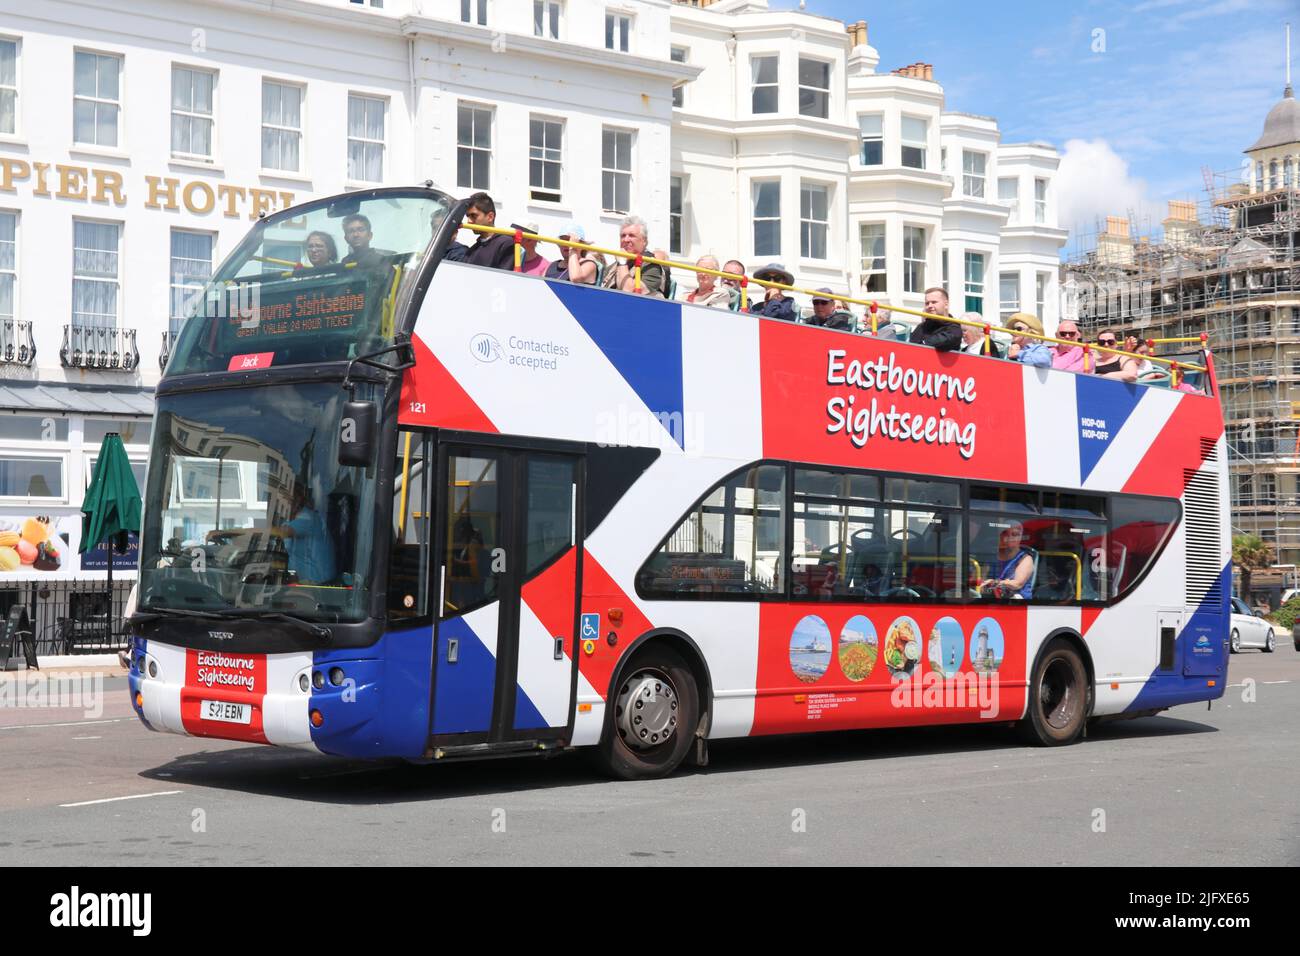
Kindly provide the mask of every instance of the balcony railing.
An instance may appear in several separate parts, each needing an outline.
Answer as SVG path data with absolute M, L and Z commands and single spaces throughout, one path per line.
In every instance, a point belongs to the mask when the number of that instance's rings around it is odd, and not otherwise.
M 139 354 L 136 342 L 136 330 L 111 327 L 93 327 L 68 324 L 65 328 L 63 343 L 60 353 L 62 365 L 66 368 L 73 368 L 130 371 L 139 365 Z
M 179 336 L 179 332 L 175 332 L 168 330 L 162 333 L 159 356 L 159 365 L 160 371 L 165 371 L 168 360 Z
M 0 363 L 30 366 L 34 363 L 36 351 L 31 322 L 11 319 L 5 319 L 0 322 Z

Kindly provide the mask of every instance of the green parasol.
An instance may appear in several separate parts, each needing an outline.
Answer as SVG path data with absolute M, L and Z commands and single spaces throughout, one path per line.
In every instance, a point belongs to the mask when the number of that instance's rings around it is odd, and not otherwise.
M 142 498 L 120 435 L 110 432 L 103 439 L 98 456 L 93 477 L 82 506 L 83 526 L 79 550 L 83 553 L 107 541 L 108 545 L 107 586 L 109 601 L 110 637 L 112 633 L 112 568 L 114 551 L 124 552 L 127 546 L 127 532 L 139 531 L 141 523 Z

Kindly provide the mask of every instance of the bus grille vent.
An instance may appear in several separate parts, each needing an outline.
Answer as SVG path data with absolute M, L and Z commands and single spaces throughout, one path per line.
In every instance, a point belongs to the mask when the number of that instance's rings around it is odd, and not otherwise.
M 1199 439 L 1200 444 L 1201 458 L 1206 464 L 1218 466 L 1218 459 L 1217 440 L 1203 437 Z
M 1186 561 L 1186 606 L 1216 612 L 1221 608 L 1224 599 L 1221 576 L 1223 566 L 1222 562 L 1219 489 L 1217 468 L 1208 468 L 1195 471 L 1184 470 L 1185 490 L 1184 496 Z

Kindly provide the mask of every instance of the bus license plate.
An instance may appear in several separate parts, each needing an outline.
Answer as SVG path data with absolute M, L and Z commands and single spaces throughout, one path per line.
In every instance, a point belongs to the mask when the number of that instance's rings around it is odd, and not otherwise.
M 205 720 L 209 720 L 243 724 L 250 724 L 252 709 L 251 704 L 246 704 L 201 700 L 200 717 Z

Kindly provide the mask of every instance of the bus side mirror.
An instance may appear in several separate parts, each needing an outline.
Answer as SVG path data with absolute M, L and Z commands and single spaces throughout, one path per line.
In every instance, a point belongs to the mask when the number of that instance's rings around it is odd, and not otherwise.
M 349 401 L 344 403 L 340 426 L 338 459 L 340 464 L 365 467 L 374 460 L 374 445 L 377 428 L 378 411 L 376 403 L 371 402 Z

